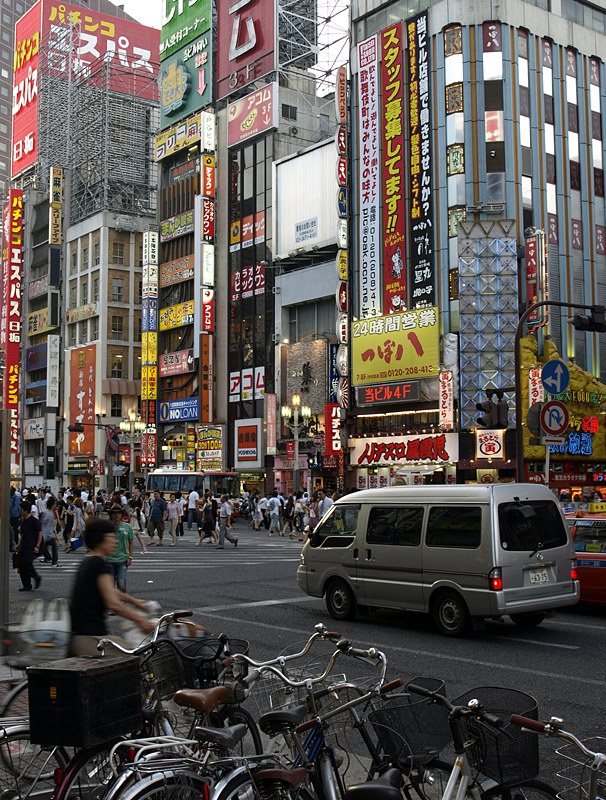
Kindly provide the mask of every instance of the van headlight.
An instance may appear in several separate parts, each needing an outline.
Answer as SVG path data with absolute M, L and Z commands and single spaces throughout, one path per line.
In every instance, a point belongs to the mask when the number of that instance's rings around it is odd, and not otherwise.
M 305 564 L 305 556 L 303 551 L 301 551 L 300 556 L 300 563 L 303 567 Z

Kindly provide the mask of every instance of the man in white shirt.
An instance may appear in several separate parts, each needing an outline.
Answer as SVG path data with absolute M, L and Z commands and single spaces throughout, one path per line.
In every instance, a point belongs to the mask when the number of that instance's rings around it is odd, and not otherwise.
M 231 504 L 227 495 L 223 495 L 221 498 L 221 504 L 219 514 L 219 542 L 215 549 L 224 549 L 224 544 L 226 539 L 237 547 L 239 539 L 228 532 L 228 527 L 230 524 L 233 511 Z
M 277 533 L 278 535 L 282 535 L 282 529 L 280 516 L 282 505 L 276 490 L 274 490 L 271 497 L 268 502 L 268 507 L 270 518 L 269 536 L 271 536 L 273 532 Z
M 188 530 L 191 531 L 192 529 L 192 521 L 195 521 L 196 525 L 198 525 L 198 506 L 199 496 L 198 492 L 194 489 L 189 493 L 188 500 Z
M 334 503 L 332 497 L 322 490 L 318 490 L 318 495 L 319 499 L 318 504 L 318 517 L 321 519 Z
M 80 494 L 80 498 L 82 501 L 84 507 L 86 507 L 86 503 L 87 503 L 89 498 L 89 494 L 87 490 L 82 490 Z

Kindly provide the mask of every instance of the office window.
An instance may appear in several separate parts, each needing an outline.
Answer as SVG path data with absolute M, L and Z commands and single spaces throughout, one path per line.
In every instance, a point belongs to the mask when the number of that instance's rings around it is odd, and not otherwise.
M 95 243 L 94 246 L 94 265 L 99 265 L 100 263 L 100 243 Z
M 118 242 L 113 242 L 113 256 L 112 261 L 116 264 L 122 265 L 126 262 L 124 260 L 125 244 Z
M 282 106 L 282 117 L 289 120 L 296 121 L 297 119 L 297 110 L 296 106 L 291 105 L 283 103 Z
M 99 337 L 99 320 L 97 316 L 91 320 L 91 341 L 96 341 Z
M 72 275 L 76 273 L 77 269 L 77 251 L 76 253 L 75 251 L 71 253 L 70 268 L 70 275 Z
M 88 304 L 88 281 L 84 280 L 81 282 L 80 295 L 80 302 L 82 306 Z
M 141 339 L 142 331 L 142 316 L 141 318 L 140 316 L 135 318 L 135 339 L 139 340 Z
M 121 379 L 123 376 L 123 358 L 121 354 L 112 354 L 110 361 L 110 374 L 112 378 L 117 378 Z
M 111 394 L 111 417 L 122 417 L 122 396 L 118 394 Z
M 77 343 L 76 337 L 77 337 L 77 324 L 73 324 L 69 326 L 69 336 L 70 346 L 75 346 Z
M 88 340 L 88 320 L 79 322 L 80 332 L 80 344 L 85 344 Z
M 82 251 L 82 258 L 81 269 L 84 270 L 88 268 L 89 261 L 88 254 L 88 248 L 83 248 Z
M 112 302 L 123 302 L 124 298 L 124 278 L 112 278 L 111 283 L 111 296 Z
M 116 339 L 122 339 L 124 334 L 123 327 L 123 318 L 118 315 L 112 315 L 111 320 L 111 338 Z
M 96 276 L 93 279 L 93 302 L 98 302 L 99 300 L 99 278 L 100 277 Z
M 77 287 L 75 283 L 70 286 L 70 308 L 74 309 L 77 305 Z
M 141 304 L 142 302 L 143 283 L 141 278 L 136 278 L 136 295 L 135 299 L 136 303 Z

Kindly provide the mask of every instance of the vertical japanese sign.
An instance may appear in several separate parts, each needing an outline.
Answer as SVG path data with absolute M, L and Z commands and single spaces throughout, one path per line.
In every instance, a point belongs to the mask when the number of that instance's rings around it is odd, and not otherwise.
M 428 13 L 425 12 L 407 21 L 408 48 L 409 122 L 410 208 L 409 219 L 410 252 L 411 306 L 416 307 L 425 305 L 434 306 L 436 301 L 434 240 L 433 227 L 433 206 L 431 193 L 432 175 L 430 77 L 430 57 L 428 27 Z
M 158 343 L 158 297 L 159 275 L 159 235 L 157 231 L 145 231 L 143 235 L 142 316 L 142 368 L 141 375 L 142 419 L 146 427 L 142 436 L 141 463 L 143 468 L 154 468 L 157 460 L 157 419 Z
M 212 422 L 214 418 L 214 336 L 211 332 L 200 336 L 200 379 L 201 383 L 200 406 L 200 422 Z
M 3 299 L 5 303 L 3 310 L 7 318 L 3 319 L 2 337 L 4 341 L 5 360 L 4 365 L 4 408 L 10 410 L 11 442 L 11 452 L 15 454 L 19 452 L 19 384 L 21 325 L 21 298 L 23 263 L 23 220 L 24 214 L 23 191 L 18 189 L 9 189 L 7 217 L 5 232 L 6 268 L 3 261 Z
M 70 354 L 70 402 L 69 409 L 70 417 L 69 421 L 71 425 L 80 424 L 84 425 L 84 431 L 70 434 L 69 449 L 69 455 L 94 456 L 95 410 L 96 380 L 96 344 L 72 350 Z
M 398 22 L 381 32 L 381 46 L 382 60 L 381 64 L 382 202 L 383 314 L 404 310 L 407 304 L 406 295 L 405 201 L 404 170 L 404 130 L 403 115 L 404 93 L 403 42 L 402 22 Z
M 49 218 L 49 246 L 60 246 L 62 242 L 62 216 L 63 194 L 63 169 L 60 167 L 50 167 Z
M 546 266 L 546 246 L 545 235 L 543 231 L 538 230 L 525 240 L 526 284 L 526 306 L 528 307 L 546 298 L 547 271 Z M 547 317 L 545 308 L 539 308 L 531 313 L 527 321 L 529 326 L 541 327 L 547 323 Z
M 37 159 L 38 129 L 38 79 L 40 45 L 42 22 L 42 3 L 37 3 L 16 23 L 13 75 L 12 138 L 12 178 L 33 165 Z
M 380 265 L 379 242 L 379 150 L 378 54 L 377 50 L 378 42 L 376 35 L 358 44 L 359 72 L 358 77 L 359 125 L 359 215 L 359 283 L 358 316 L 362 319 L 380 315 Z
M 327 403 L 325 406 L 324 416 L 325 432 L 325 444 L 324 455 L 328 457 L 333 456 L 339 456 L 342 450 L 341 437 L 341 411 L 338 403 Z

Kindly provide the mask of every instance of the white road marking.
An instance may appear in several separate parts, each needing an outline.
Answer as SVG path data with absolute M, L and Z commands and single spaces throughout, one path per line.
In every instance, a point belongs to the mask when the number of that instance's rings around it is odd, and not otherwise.
M 581 629 L 593 630 L 606 631 L 606 626 L 598 625 L 592 625 L 584 623 L 568 622 L 560 620 L 556 618 L 557 619 L 549 619 L 545 621 L 549 623 L 554 623 L 563 626 Z
M 310 602 L 317 599 L 312 597 L 300 595 L 300 597 L 276 599 L 226 605 L 201 607 L 195 610 L 197 612 L 204 613 L 217 611 L 228 610 L 236 608 L 248 608 L 270 606 L 302 602 Z
M 502 642 L 510 641 L 514 643 L 526 643 L 540 646 L 551 647 L 570 650 L 579 650 L 580 646 L 575 646 L 563 644 L 546 642 L 538 640 L 532 640 L 523 638 L 511 637 L 512 638 L 504 637 L 500 637 L 488 634 L 483 634 L 481 638 L 488 638 Z
M 387 652 L 394 651 L 407 655 L 413 655 L 459 663 L 485 667 L 489 669 L 500 670 L 509 672 L 520 673 L 579 684 L 603 688 L 603 679 L 595 679 L 583 677 L 569 673 L 564 674 L 542 671 L 535 668 L 517 667 L 496 662 L 482 661 L 438 652 L 400 647 L 373 641 L 373 645 Z M 230 617 L 219 614 L 214 617 L 225 621 L 265 628 L 271 630 L 278 630 L 290 633 L 298 633 L 307 637 L 310 633 L 309 629 L 296 629 L 289 626 L 282 626 L 254 621 L 246 619 Z

